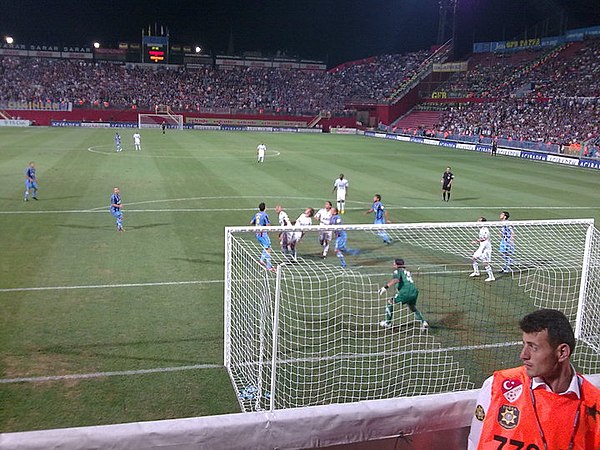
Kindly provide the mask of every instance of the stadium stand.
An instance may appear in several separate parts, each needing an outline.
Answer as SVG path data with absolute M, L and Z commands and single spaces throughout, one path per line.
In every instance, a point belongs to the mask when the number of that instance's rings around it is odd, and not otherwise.
M 236 67 L 225 70 L 210 68 L 190 70 L 169 67 L 151 70 L 132 65 L 40 58 L 0 57 L 0 107 L 9 102 L 72 102 L 76 107 L 113 109 L 150 108 L 158 104 L 168 104 L 176 111 L 232 110 L 249 112 L 264 111 L 293 115 L 329 113 L 342 115 L 347 112 L 348 104 L 389 102 L 399 88 L 414 78 L 429 53 L 424 51 L 403 55 L 387 55 L 342 65 L 326 72 L 280 70 Z M 497 136 L 503 144 L 568 153 L 573 151 L 597 158 L 600 141 L 600 38 L 554 48 L 548 51 L 526 50 L 509 54 L 484 53 L 470 58 L 468 72 L 460 72 L 435 88 L 449 92 L 450 99 L 483 99 L 478 102 L 473 101 L 438 103 L 434 109 L 421 105 L 393 125 L 393 130 L 409 134 L 430 132 L 439 137 L 450 137 L 459 140 L 488 143 Z M 307 422 L 298 441 L 282 441 L 286 430 L 284 413 L 265 419 L 266 413 L 255 413 L 242 428 L 239 423 L 223 425 L 221 419 L 182 420 L 163 424 L 166 428 L 157 436 L 157 425 L 147 428 L 142 424 L 123 425 L 128 435 L 135 435 L 150 448 L 180 440 L 182 427 L 187 429 L 190 446 L 197 443 L 194 437 L 206 432 L 208 421 L 215 420 L 208 432 L 210 439 L 223 444 L 224 435 L 233 443 L 244 439 L 276 446 L 287 445 L 314 445 L 316 441 L 310 435 L 310 427 L 319 428 L 317 423 Z M 453 428 L 431 420 L 431 412 L 437 402 L 436 396 L 424 400 L 406 415 L 420 411 L 420 421 L 410 430 L 414 437 L 429 431 L 450 430 L 452 436 L 464 440 L 470 414 L 464 412 L 473 405 L 474 392 L 455 401 Z M 399 432 L 393 427 L 397 409 L 388 423 L 365 436 L 366 424 L 375 425 L 380 418 L 366 416 L 354 436 L 346 437 L 354 410 L 341 419 L 347 421 L 330 442 L 359 442 L 367 438 L 384 438 Z M 70 448 L 77 448 L 86 432 L 90 440 L 103 438 L 107 442 L 115 435 L 103 429 L 65 431 L 28 434 L 27 439 L 40 439 L 41 449 L 68 435 L 74 440 Z M 22 442 L 24 435 L 4 436 L 4 448 L 13 448 L 10 439 Z M 268 419 L 278 425 L 265 440 Z M 368 410 L 372 404 L 366 402 L 355 407 Z M 290 422 L 296 426 L 303 421 L 296 416 Z M 383 123 L 382 129 L 392 129 Z
M 323 117 L 353 115 L 361 105 L 389 105 L 398 102 L 400 93 L 404 96 L 402 108 L 390 110 L 395 116 L 360 121 L 370 126 L 383 122 L 383 129 L 411 134 L 424 133 L 486 143 L 493 137 L 499 138 L 502 144 L 558 152 L 577 146 L 590 157 L 598 154 L 597 139 L 600 134 L 600 39 L 595 38 L 541 50 L 525 50 L 508 53 L 479 53 L 469 58 L 467 71 L 459 72 L 438 83 L 422 82 L 418 89 L 428 94 L 434 90 L 445 92 L 445 102 L 435 103 L 440 108 L 430 108 L 431 98 L 419 105 L 419 100 L 408 100 L 411 83 L 423 79 L 436 53 L 425 51 L 396 55 L 385 55 L 346 63 L 327 71 L 311 71 L 240 67 L 221 69 L 214 67 L 187 69 L 180 67 L 148 68 L 133 64 L 117 64 L 108 62 L 10 56 L 0 57 L 0 105 L 4 110 L 9 102 L 71 103 L 77 108 L 112 109 L 151 109 L 158 104 L 169 105 L 174 112 L 216 112 L 246 114 L 266 113 L 296 116 Z M 392 123 L 400 115 L 401 121 Z
M 403 55 L 386 55 L 336 68 L 328 72 L 236 67 L 226 69 L 208 68 L 197 70 L 167 67 L 154 70 L 105 62 L 89 62 L 43 58 L 4 57 L 0 59 L 0 103 L 26 101 L 57 102 L 71 102 L 78 106 L 96 107 L 129 108 L 133 105 L 140 108 L 150 108 L 158 104 L 168 105 L 175 111 L 196 111 L 209 108 L 254 111 L 258 110 L 300 114 L 314 114 L 324 110 L 341 115 L 344 111 L 346 103 L 356 100 L 382 102 L 407 78 L 411 76 L 429 52 L 422 51 Z
M 508 54 L 485 53 L 474 55 L 469 61 L 469 71 L 458 72 L 448 79 L 428 89 L 444 92 L 448 97 L 444 102 L 432 103 L 430 99 L 388 129 L 407 134 L 422 133 L 431 128 L 436 136 L 476 142 L 490 143 L 492 137 L 498 138 L 501 145 L 514 146 L 521 148 L 545 150 L 557 153 L 580 153 L 584 156 L 598 157 L 597 140 L 600 132 L 600 39 L 590 39 L 582 42 L 572 43 L 545 51 L 525 50 Z M 420 126 L 418 118 L 413 122 L 411 118 L 422 114 L 418 110 L 436 109 L 425 105 L 435 105 L 443 111 L 434 125 Z
M 405 133 L 409 133 L 409 130 L 424 130 L 433 129 L 434 127 L 440 120 L 441 112 L 437 111 L 428 111 L 414 110 L 394 123 L 396 130 L 404 130 Z

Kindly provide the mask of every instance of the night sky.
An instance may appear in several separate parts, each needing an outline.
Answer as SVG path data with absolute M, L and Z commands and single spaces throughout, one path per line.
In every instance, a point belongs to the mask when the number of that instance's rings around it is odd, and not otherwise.
M 292 56 L 326 61 L 329 66 L 341 62 L 384 53 L 400 53 L 428 48 L 437 41 L 439 20 L 439 0 L 377 0 L 365 1 L 341 0 L 117 0 L 0 0 L 0 36 L 11 35 L 21 44 L 88 45 L 97 40 L 107 47 L 116 47 L 119 42 L 140 42 L 141 29 L 168 27 L 172 44 L 199 44 L 211 54 L 227 53 L 231 35 L 234 52 L 255 51 L 271 54 L 280 51 Z M 561 29 L 600 25 L 600 0 L 458 0 L 456 38 L 462 53 L 469 51 L 473 42 L 499 40 L 543 35 L 557 35 Z M 447 18 L 446 36 L 451 37 L 452 13 Z

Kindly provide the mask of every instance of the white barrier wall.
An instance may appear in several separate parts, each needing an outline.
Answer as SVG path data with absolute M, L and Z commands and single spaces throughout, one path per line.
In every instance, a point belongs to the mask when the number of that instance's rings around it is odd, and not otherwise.
M 0 433 L 0 450 L 14 450 L 135 449 L 187 450 L 210 449 L 284 449 L 336 447 L 357 450 L 377 449 L 414 450 L 458 450 L 466 448 L 466 438 L 473 413 L 478 390 L 416 397 L 368 401 L 353 403 L 281 410 L 271 413 L 265 412 L 245 413 L 184 419 L 14 433 Z M 595 384 L 600 386 L 600 375 L 586 377 Z

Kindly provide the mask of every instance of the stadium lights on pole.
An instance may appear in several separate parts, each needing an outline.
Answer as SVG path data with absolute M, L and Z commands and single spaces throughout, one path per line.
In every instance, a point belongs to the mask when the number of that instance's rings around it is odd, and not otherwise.
M 200 46 L 196 46 L 195 49 L 195 53 L 200 53 L 202 52 L 202 48 Z
M 14 41 L 13 37 L 9 36 L 6 36 L 5 38 L 5 42 L 10 45 L 14 43 Z
M 452 30 L 452 38 L 453 54 L 455 58 L 457 55 L 457 45 L 456 41 L 457 25 L 457 12 L 459 0 L 453 0 L 453 9 Z
M 94 48 L 96 49 L 100 48 L 100 43 L 98 42 L 94 42 L 93 45 Z

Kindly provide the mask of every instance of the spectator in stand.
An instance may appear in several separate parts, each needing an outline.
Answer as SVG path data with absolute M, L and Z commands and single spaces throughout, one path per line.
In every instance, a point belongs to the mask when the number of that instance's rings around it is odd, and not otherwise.
M 397 55 L 384 55 L 346 63 L 328 71 L 310 71 L 267 68 L 233 67 L 227 70 L 210 67 L 195 70 L 172 66 L 149 69 L 139 66 L 120 65 L 109 62 L 11 56 L 0 56 L 0 102 L 55 102 L 90 108 L 130 108 L 149 109 L 158 104 L 169 105 L 173 111 L 198 111 L 208 108 L 226 113 L 254 112 L 316 115 L 324 110 L 336 115 L 347 114 L 346 104 L 370 102 L 384 103 L 394 99 L 415 81 L 419 71 L 433 61 L 425 51 Z M 538 50 L 527 50 L 504 54 L 484 53 L 473 57 L 466 72 L 459 72 L 436 89 L 447 92 L 450 97 L 485 99 L 486 103 L 472 102 L 449 108 L 427 134 L 446 135 L 450 138 L 460 136 L 475 140 L 479 135 L 486 144 L 493 135 L 500 140 L 516 142 L 529 141 L 541 148 L 549 144 L 564 145 L 569 150 L 571 144 L 592 141 L 600 136 L 600 39 L 589 39 L 569 46 Z M 588 148 L 588 156 L 597 156 L 597 143 Z
M 149 70 L 139 66 L 131 67 L 110 63 L 38 58 L 0 57 L 0 101 L 58 101 L 71 102 L 77 106 L 102 107 L 106 104 L 116 108 L 149 108 L 157 104 L 169 105 L 173 111 L 197 110 L 204 108 L 217 108 L 254 111 L 316 114 L 321 111 L 331 111 L 337 114 L 344 113 L 346 103 L 354 100 L 383 101 L 396 90 L 405 79 L 415 73 L 429 53 L 424 51 L 400 55 L 384 55 L 345 65 L 330 71 L 311 71 L 264 68 L 233 67 L 227 70 L 209 67 L 199 70 L 169 67 Z

